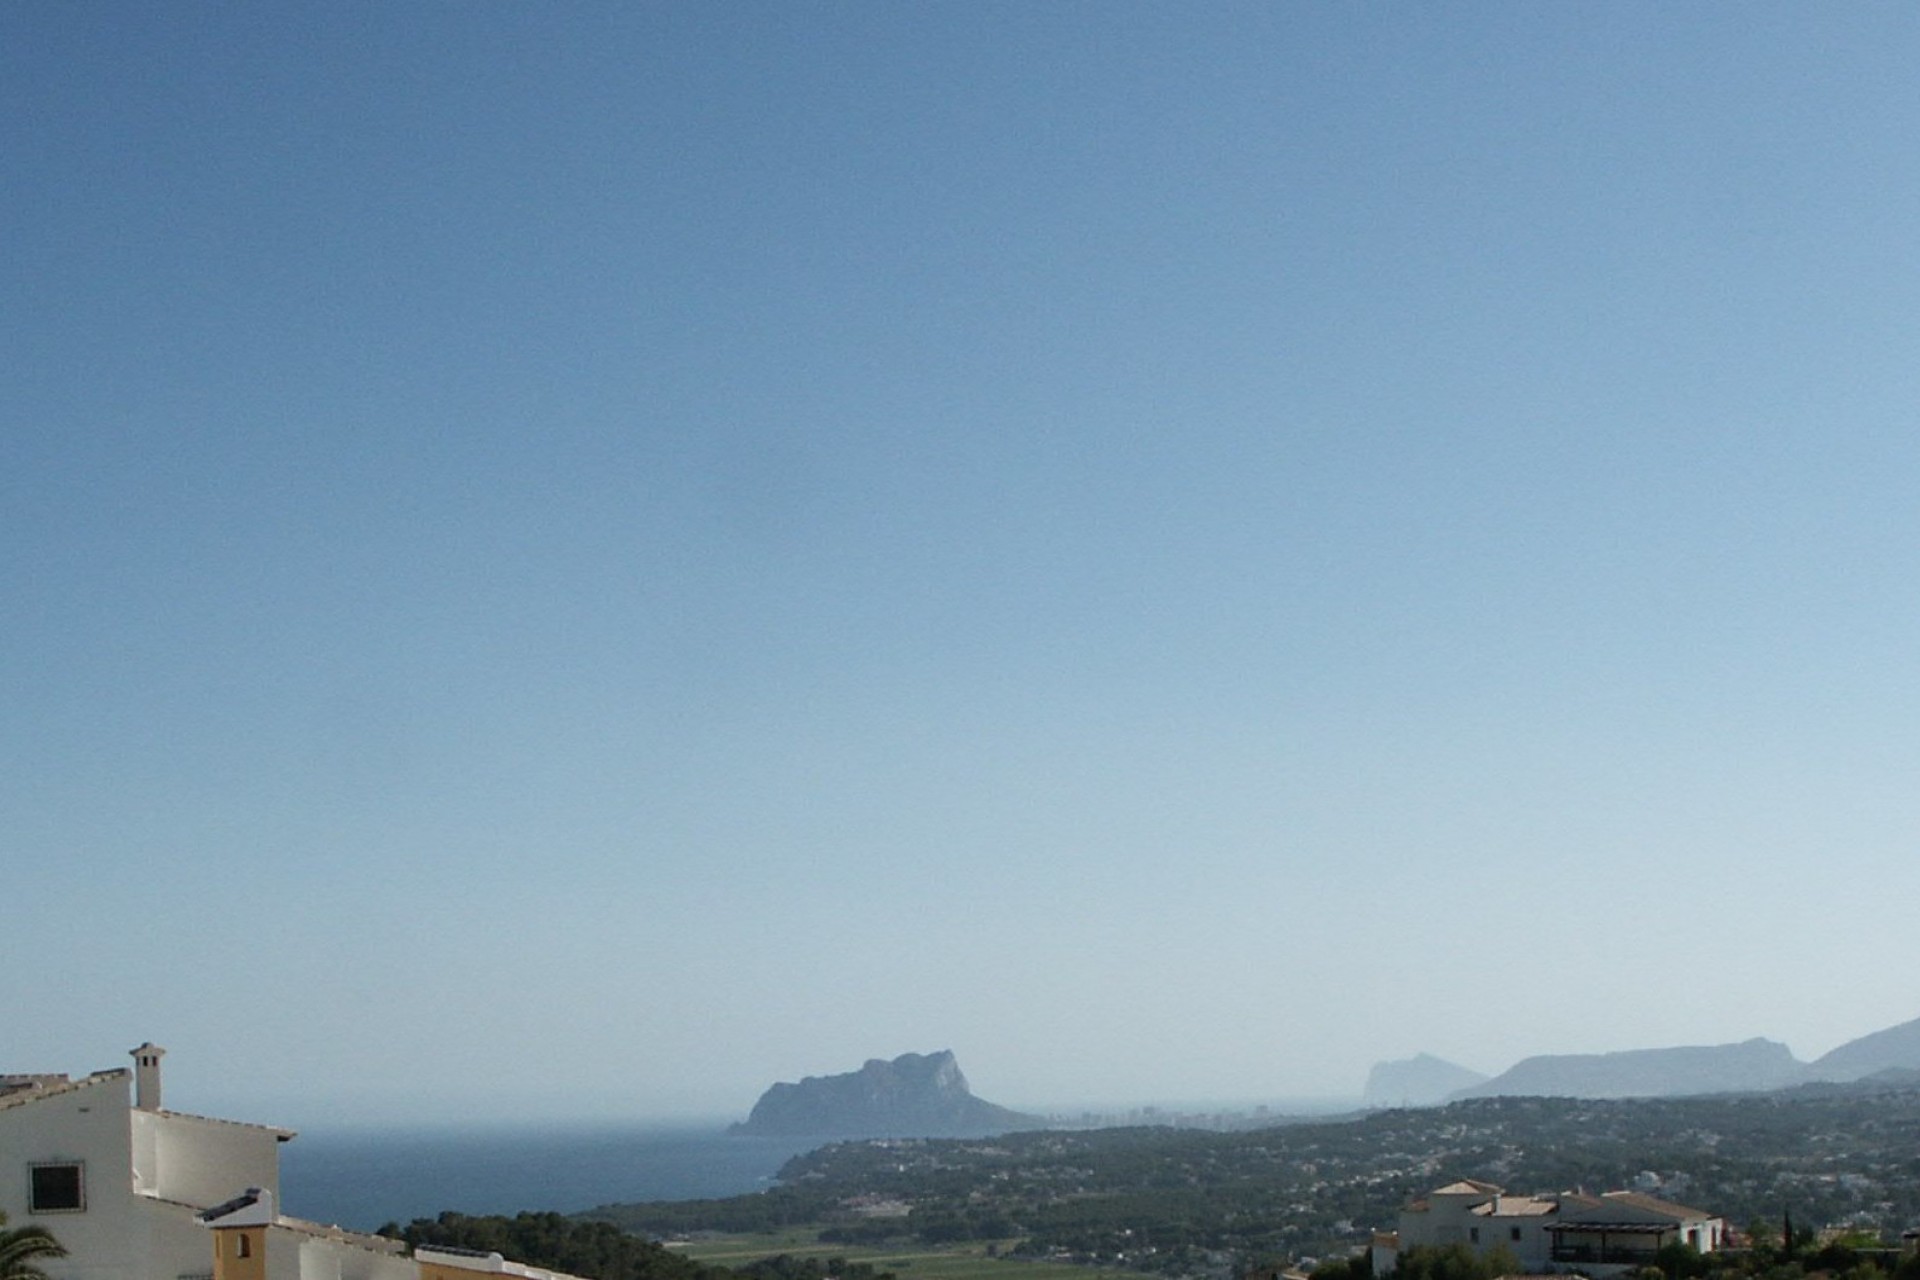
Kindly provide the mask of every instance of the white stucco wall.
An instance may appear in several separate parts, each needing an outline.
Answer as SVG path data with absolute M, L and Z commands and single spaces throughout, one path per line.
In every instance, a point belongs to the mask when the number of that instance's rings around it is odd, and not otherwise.
M 1433 1246 L 1469 1242 L 1469 1228 L 1479 1222 L 1469 1213 L 1474 1204 L 1484 1201 L 1486 1196 L 1436 1196 L 1428 1197 L 1428 1208 L 1423 1211 L 1403 1211 L 1399 1221 L 1400 1245 L 1402 1249 L 1414 1246 Z
M 1463 1244 L 1481 1253 L 1503 1245 L 1530 1269 L 1543 1269 L 1551 1253 L 1551 1238 L 1544 1227 L 1549 1218 L 1543 1215 L 1501 1215 L 1476 1213 L 1475 1208 L 1494 1198 L 1489 1193 L 1428 1196 L 1426 1210 L 1404 1210 L 1399 1219 L 1399 1248 Z M 1511 1203 L 1519 1198 L 1503 1197 Z M 1512 1238 L 1517 1228 L 1519 1240 Z
M 1478 1219 L 1481 1241 L 1476 1247 L 1482 1251 L 1501 1245 L 1511 1251 L 1529 1271 L 1539 1271 L 1545 1268 L 1551 1254 L 1551 1239 L 1545 1229 L 1546 1217 L 1539 1215 L 1489 1216 Z
M 142 1171 L 142 1185 L 159 1197 L 205 1208 L 219 1204 L 252 1187 L 263 1188 L 279 1198 L 278 1139 L 274 1131 L 260 1127 L 163 1112 L 157 1113 L 132 1110 L 135 1151 L 151 1150 L 151 1167 Z
M 298 1280 L 419 1280 L 419 1267 L 411 1258 L 401 1255 L 385 1254 L 351 1244 L 319 1237 L 307 1237 L 300 1244 Z
M 128 1088 L 125 1079 L 108 1078 L 79 1088 L 19 1103 L 0 1110 L 0 1204 L 11 1225 L 36 1225 L 49 1229 L 69 1251 L 69 1258 L 45 1261 L 42 1268 L 55 1280 L 107 1280 L 134 1274 L 148 1227 L 126 1184 L 130 1157 L 127 1120 Z M 82 1162 L 85 1209 L 78 1212 L 30 1213 L 30 1168 L 42 1162 Z
M 78 1088 L 0 1107 L 0 1207 L 13 1225 L 39 1225 L 48 1228 L 68 1251 L 68 1258 L 46 1260 L 42 1266 L 52 1280 L 175 1280 L 177 1276 L 208 1271 L 212 1250 L 205 1231 L 194 1221 L 192 1209 L 135 1195 L 132 1182 L 134 1158 L 129 1075 L 125 1072 L 99 1078 Z M 84 1164 L 85 1209 L 77 1212 L 33 1213 L 29 1211 L 29 1168 L 36 1163 L 73 1161 Z

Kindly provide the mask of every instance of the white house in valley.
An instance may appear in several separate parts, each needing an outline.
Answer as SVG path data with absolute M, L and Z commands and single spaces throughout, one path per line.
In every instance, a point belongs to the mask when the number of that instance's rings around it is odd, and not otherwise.
M 1705 1254 L 1720 1249 L 1727 1240 L 1727 1224 L 1718 1216 L 1637 1192 L 1613 1191 L 1597 1196 L 1563 1195 L 1558 1219 L 1547 1228 L 1554 1244 L 1550 1256 L 1557 1265 L 1580 1269 L 1596 1275 L 1646 1264 L 1658 1249 L 1674 1243 L 1689 1245 Z
M 475 1273 L 507 1274 L 525 1280 L 574 1280 L 487 1254 L 456 1250 L 409 1250 L 398 1241 L 280 1215 L 279 1146 L 296 1136 L 288 1130 L 167 1111 L 161 1106 L 161 1048 L 149 1042 L 132 1051 L 135 1067 L 100 1071 L 75 1080 L 64 1075 L 0 1075 L 0 1207 L 10 1223 L 45 1225 L 67 1250 L 67 1256 L 39 1263 L 51 1280 L 479 1280 Z
M 1483 1255 L 1501 1247 L 1511 1253 L 1523 1272 L 1538 1273 L 1575 1269 L 1594 1276 L 1614 1275 L 1649 1263 L 1660 1248 L 1673 1243 L 1688 1244 L 1704 1253 L 1720 1249 L 1726 1238 L 1726 1223 L 1717 1216 L 1636 1192 L 1614 1191 L 1595 1196 L 1571 1192 L 1554 1195 L 1511 1195 L 1492 1183 L 1464 1180 L 1443 1186 L 1403 1207 L 1397 1231 L 1376 1235 L 1371 1256 L 1376 1275 L 1395 1270 L 1401 1250 L 1417 1246 L 1463 1245 Z

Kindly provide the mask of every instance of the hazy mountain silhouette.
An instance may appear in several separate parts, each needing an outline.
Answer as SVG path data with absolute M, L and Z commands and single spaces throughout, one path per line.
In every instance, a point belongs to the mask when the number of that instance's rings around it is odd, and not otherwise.
M 1834 1049 L 1811 1064 L 1809 1075 L 1816 1079 L 1850 1081 L 1889 1070 L 1920 1069 L 1920 1018 L 1855 1039 Z
M 1424 1106 L 1440 1103 L 1456 1092 L 1479 1084 L 1489 1078 L 1484 1074 L 1422 1052 L 1412 1058 L 1376 1063 L 1370 1071 L 1363 1094 L 1364 1105 L 1371 1107 Z
M 1525 1059 L 1497 1077 L 1454 1093 L 1452 1099 L 1493 1096 L 1566 1096 L 1600 1098 L 1646 1097 L 1771 1090 L 1803 1081 L 1806 1069 L 1782 1042 L 1756 1038 L 1738 1044 L 1637 1050 L 1597 1054 L 1543 1055 Z
M 1420 1074 L 1422 1062 L 1450 1066 L 1425 1054 L 1403 1062 L 1377 1064 L 1368 1078 L 1366 1097 L 1371 1105 L 1420 1105 L 1465 1098 L 1500 1096 L 1561 1096 L 1594 1098 L 1669 1097 L 1701 1094 L 1767 1091 L 1817 1082 L 1844 1083 L 1920 1072 L 1920 1018 L 1846 1042 L 1810 1064 L 1799 1061 L 1782 1043 L 1758 1037 L 1736 1044 L 1529 1057 L 1495 1077 L 1457 1086 L 1440 1097 L 1423 1096 L 1420 1088 L 1398 1083 L 1404 1073 L 1417 1082 L 1438 1076 Z
M 906 1137 L 974 1137 L 1045 1127 L 1045 1120 L 986 1102 L 972 1094 L 951 1050 L 928 1054 L 904 1054 L 890 1062 L 874 1058 L 854 1072 L 773 1084 L 757 1101 L 747 1121 L 730 1127 L 731 1134 L 774 1136 L 816 1136 L 827 1138 Z

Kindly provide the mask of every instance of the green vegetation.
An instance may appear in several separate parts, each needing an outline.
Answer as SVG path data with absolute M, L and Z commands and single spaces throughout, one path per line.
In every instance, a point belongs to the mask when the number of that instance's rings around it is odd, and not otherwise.
M 1703 1255 L 1688 1244 L 1672 1243 L 1658 1251 L 1651 1266 L 1641 1268 L 1631 1280 L 1913 1280 L 1920 1280 L 1920 1257 L 1870 1240 L 1850 1242 L 1844 1234 L 1815 1247 L 1787 1249 L 1782 1234 L 1774 1234 L 1772 1243 Z M 1402 1251 L 1393 1280 L 1497 1280 L 1520 1269 L 1512 1255 L 1498 1248 L 1481 1257 L 1463 1243 L 1439 1247 L 1419 1246 Z M 1374 1280 L 1365 1254 L 1323 1265 L 1312 1272 L 1313 1280 Z
M 1394 1273 L 1396 1280 L 1494 1280 L 1519 1273 L 1521 1268 L 1517 1258 L 1503 1246 L 1479 1253 L 1461 1243 L 1446 1246 L 1412 1247 L 1402 1253 Z
M 1010 1257 L 1006 1249 L 1011 1242 L 990 1242 L 933 1249 L 920 1247 L 885 1249 L 846 1248 L 820 1241 L 808 1232 L 785 1232 L 774 1235 L 706 1237 L 675 1246 L 677 1251 L 707 1263 L 736 1267 L 751 1259 L 778 1254 L 826 1259 L 829 1270 L 838 1262 L 869 1266 L 898 1280 L 1127 1280 L 1130 1273 Z
M 1768 1264 L 1782 1267 L 1801 1255 L 1818 1228 L 1845 1228 L 1877 1241 L 1920 1220 L 1920 1090 L 1820 1087 L 1769 1094 L 1620 1101 L 1501 1097 L 1229 1133 L 1149 1128 L 1015 1134 L 989 1140 L 885 1140 L 836 1144 L 790 1161 L 772 1191 L 724 1200 L 607 1206 L 583 1216 L 661 1237 L 808 1231 L 847 1254 L 995 1244 L 1003 1256 L 1033 1262 L 1088 1264 L 1181 1276 L 1227 1276 L 1252 1265 L 1309 1258 L 1342 1259 L 1364 1248 L 1373 1229 L 1393 1227 L 1401 1204 L 1441 1183 L 1469 1176 L 1527 1192 L 1638 1186 L 1739 1222 L 1795 1223 L 1795 1249 Z M 1675 1263 L 1666 1280 L 1693 1280 Z M 1443 1273 L 1420 1280 L 1475 1280 Z
M 500 1252 L 506 1258 L 592 1280 L 737 1280 L 733 1272 L 689 1259 L 652 1241 L 625 1232 L 605 1222 L 575 1220 L 556 1213 L 521 1213 L 514 1217 L 467 1215 L 447 1211 L 432 1219 L 416 1219 L 403 1227 L 390 1222 L 378 1234 L 405 1241 L 410 1247 L 437 1246 Z M 768 1275 L 760 1280 L 789 1280 Z
M 37 1264 L 42 1261 L 66 1256 L 67 1251 L 45 1227 L 33 1225 L 7 1229 L 5 1213 L 0 1213 L 0 1280 L 48 1280 Z
M 848 1249 L 820 1241 L 812 1230 L 748 1236 L 706 1237 L 671 1249 L 603 1222 L 569 1219 L 555 1213 L 523 1213 L 513 1217 L 467 1215 L 449 1212 L 432 1219 L 417 1219 L 404 1227 L 390 1222 L 378 1233 L 410 1244 L 494 1251 L 514 1260 L 592 1280 L 1063 1280 L 1124 1280 L 1120 1272 L 1093 1273 L 1055 1263 L 1020 1263 L 1004 1260 L 1001 1242 L 956 1249 Z
M 783 1252 L 769 1257 L 764 1257 L 734 1268 L 736 1273 L 751 1280 L 895 1280 L 894 1273 L 880 1271 L 871 1263 L 850 1261 L 843 1256 L 822 1257 Z

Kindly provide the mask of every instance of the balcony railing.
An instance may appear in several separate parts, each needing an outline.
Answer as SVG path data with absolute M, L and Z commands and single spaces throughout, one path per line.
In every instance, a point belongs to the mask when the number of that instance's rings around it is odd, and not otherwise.
M 1550 1254 L 1551 1260 L 1557 1263 L 1640 1264 L 1651 1263 L 1655 1256 L 1654 1251 L 1643 1248 L 1601 1247 L 1594 1245 L 1565 1245 L 1554 1247 Z

